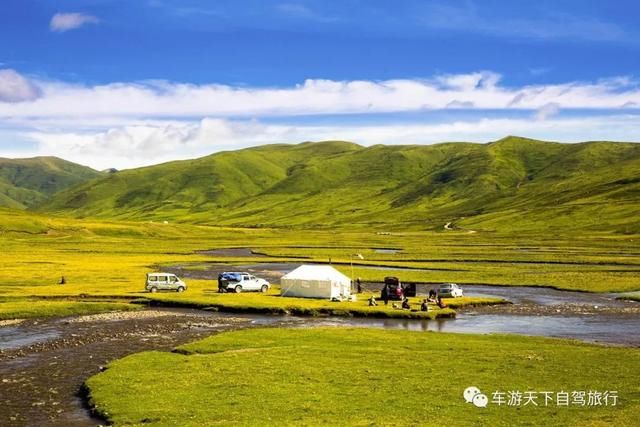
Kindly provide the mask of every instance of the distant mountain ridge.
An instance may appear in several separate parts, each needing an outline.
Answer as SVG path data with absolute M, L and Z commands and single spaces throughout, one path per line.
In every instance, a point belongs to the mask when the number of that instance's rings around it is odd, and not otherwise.
M 296 145 L 277 144 L 219 153 L 193 160 L 179 161 L 112 173 L 57 193 L 54 197 L 40 206 L 39 210 L 75 216 L 139 220 L 168 220 L 223 225 L 260 226 L 351 226 L 441 228 L 449 221 L 452 228 L 494 230 L 537 230 L 572 229 L 609 230 L 628 233 L 640 232 L 640 143 L 590 142 L 575 144 L 552 143 L 517 137 L 508 137 L 488 144 L 455 142 L 432 145 L 378 145 L 367 147 L 344 141 L 309 142 Z
M 25 159 L 14 159 L 0 158 L 0 206 L 21 209 L 32 207 L 42 203 L 57 192 L 101 176 L 101 174 L 93 169 L 54 157 L 36 157 Z

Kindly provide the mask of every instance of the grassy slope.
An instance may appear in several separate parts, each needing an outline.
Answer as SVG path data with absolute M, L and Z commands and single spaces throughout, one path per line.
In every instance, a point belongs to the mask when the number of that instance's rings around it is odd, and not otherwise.
M 69 188 L 80 183 L 99 177 L 101 174 L 93 169 L 53 157 L 36 157 L 27 159 L 10 159 L 0 158 L 0 206 L 22 209 L 34 206 L 46 200 L 52 195 L 58 191 Z
M 375 146 L 366 148 L 343 142 L 308 143 L 296 145 L 273 145 L 222 153 L 195 160 L 178 162 L 121 172 L 59 194 L 42 209 L 85 217 L 168 220 L 231 225 L 319 226 L 372 225 L 440 229 L 449 220 L 456 227 L 502 231 L 600 230 L 632 233 L 640 231 L 640 145 L 606 142 L 563 144 L 510 137 L 490 144 L 451 143 L 426 146 Z
M 224 152 L 194 160 L 172 162 L 156 166 L 124 171 L 113 174 L 100 181 L 91 182 L 60 194 L 50 202 L 42 206 L 42 210 L 69 212 L 82 217 L 91 216 L 142 219 L 179 219 L 190 216 L 202 216 L 210 218 L 213 212 L 223 213 L 230 204 L 265 191 L 286 178 L 289 169 L 310 157 L 330 155 L 356 149 L 356 144 L 336 142 L 321 145 L 303 144 L 293 147 L 278 145 L 271 145 L 231 152 Z
M 639 350 L 593 346 L 562 340 L 496 335 L 489 336 L 341 328 L 337 329 L 256 329 L 221 334 L 181 347 L 183 354 L 160 352 L 139 353 L 111 363 L 108 370 L 87 380 L 92 402 L 99 412 L 118 425 L 136 425 L 150 422 L 156 425 L 455 425 L 529 426 L 548 425 L 579 426 L 611 425 L 634 426 L 640 406 L 640 391 L 636 379 L 640 375 Z M 618 391 L 620 402 L 616 407 L 556 407 L 555 402 L 544 408 L 541 396 L 538 406 L 509 407 L 492 404 L 482 410 L 464 402 L 461 392 L 472 384 L 491 397 L 493 391 Z M 145 396 L 141 400 L 130 396 Z

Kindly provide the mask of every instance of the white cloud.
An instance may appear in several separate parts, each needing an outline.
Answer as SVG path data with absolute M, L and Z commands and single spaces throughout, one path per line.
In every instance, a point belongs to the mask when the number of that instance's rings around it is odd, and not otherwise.
M 458 75 L 447 75 L 418 80 L 356 81 L 310 80 L 291 87 L 238 87 L 214 84 L 199 85 L 161 81 L 129 82 L 90 86 L 57 81 L 29 79 L 12 70 L 0 70 L 0 132 L 4 132 L 3 140 L 16 141 L 9 149 L 0 147 L 0 156 L 23 152 L 27 155 L 54 155 L 102 169 L 108 167 L 125 168 L 205 155 L 223 149 L 232 149 L 267 143 L 285 142 L 294 143 L 306 140 L 345 139 L 363 144 L 390 143 L 430 143 L 455 140 L 487 141 L 514 134 L 537 138 L 570 141 L 597 139 L 620 140 L 637 140 L 640 133 L 638 110 L 640 103 L 640 85 L 632 78 L 623 76 L 594 82 L 570 82 L 559 84 L 511 87 L 500 84 L 500 75 L 488 71 Z M 433 109 L 448 110 L 447 122 L 427 123 L 390 124 L 383 114 L 378 116 L 383 124 L 377 125 L 349 123 L 348 114 L 421 112 L 419 116 L 434 119 L 428 112 Z M 344 115 L 334 126 L 318 126 L 313 116 Z M 266 119 L 278 117 L 281 123 L 293 122 L 290 117 L 307 114 L 306 124 L 268 124 Z M 584 117 L 564 118 L 557 113 L 566 109 Z M 492 117 L 502 111 L 503 118 L 483 118 L 486 110 L 491 110 Z M 514 111 L 531 112 L 531 118 L 512 118 L 525 116 Z M 607 115 L 595 112 L 600 108 L 608 110 Z M 587 116 L 579 110 L 592 110 Z M 19 141 L 26 145 L 21 151 Z M 454 109 L 466 109 L 463 114 Z
M 553 102 L 544 105 L 537 110 L 534 117 L 538 121 L 543 121 L 553 116 L 555 116 L 560 112 L 560 108 L 559 104 Z
M 499 81 L 501 77 L 499 74 L 487 71 L 467 74 L 447 75 L 437 77 L 436 80 L 446 88 L 463 91 L 472 91 L 476 89 L 483 88 L 485 89 L 494 87 Z
M 327 126 L 282 124 L 268 124 L 253 120 L 239 121 L 207 118 L 194 122 L 166 121 L 137 122 L 103 131 L 71 132 L 31 132 L 26 136 L 40 147 L 27 155 L 54 155 L 99 169 L 114 167 L 119 169 L 160 163 L 166 161 L 199 157 L 222 150 L 273 143 L 296 143 L 309 140 L 349 140 L 363 145 L 384 144 L 428 144 L 446 141 L 488 142 L 512 134 L 542 139 L 575 142 L 590 140 L 613 140 L 630 141 L 637 140 L 640 133 L 640 118 L 636 115 L 624 115 L 538 121 L 524 119 L 478 119 L 429 124 L 403 124 L 357 125 L 351 124 Z
M 64 32 L 75 29 L 87 24 L 94 24 L 99 22 L 98 18 L 92 15 L 81 13 L 57 13 L 50 19 L 50 30 L 56 32 Z
M 572 82 L 557 84 L 508 87 L 499 84 L 500 75 L 490 72 L 437 76 L 430 79 L 415 80 L 357 81 L 307 80 L 301 84 L 289 87 L 238 87 L 215 84 L 198 85 L 163 81 L 129 82 L 87 86 L 56 81 L 33 81 L 41 89 L 42 95 L 36 99 L 18 104 L 0 103 L 0 118 L 57 117 L 93 118 L 98 117 L 157 118 L 162 117 L 251 117 L 421 111 L 428 109 L 442 109 L 457 105 L 472 106 L 476 109 L 506 110 L 511 109 L 535 110 L 552 103 L 563 109 L 615 109 L 640 103 L 640 87 L 635 80 L 625 77 L 589 82 Z
M 446 105 L 446 108 L 455 108 L 470 109 L 474 107 L 474 103 L 467 101 L 463 101 L 453 100 Z
M 0 69 L 0 103 L 14 103 L 34 100 L 40 96 L 40 90 L 38 86 L 25 77 L 18 73 L 12 69 Z

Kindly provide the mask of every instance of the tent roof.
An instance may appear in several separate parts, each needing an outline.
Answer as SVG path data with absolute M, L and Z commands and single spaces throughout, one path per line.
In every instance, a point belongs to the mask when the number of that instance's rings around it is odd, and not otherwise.
M 319 280 L 342 281 L 351 281 L 351 279 L 330 266 L 322 265 L 302 265 L 281 278 L 283 279 L 304 280 Z

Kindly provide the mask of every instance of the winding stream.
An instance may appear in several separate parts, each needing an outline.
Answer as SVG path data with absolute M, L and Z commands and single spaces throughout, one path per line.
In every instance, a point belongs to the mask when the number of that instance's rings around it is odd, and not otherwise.
M 84 380 L 96 373 L 110 361 L 137 352 L 148 350 L 170 350 L 179 345 L 223 331 L 265 326 L 286 327 L 315 327 L 319 326 L 360 327 L 463 333 L 504 333 L 569 338 L 599 343 L 640 347 L 640 303 L 615 299 L 619 295 L 561 291 L 547 288 L 467 285 L 462 287 L 468 296 L 497 296 L 508 299 L 513 305 L 461 309 L 456 319 L 421 320 L 352 318 L 302 318 L 291 316 L 232 315 L 187 309 L 152 309 L 124 314 L 103 315 L 64 319 L 28 320 L 20 324 L 0 327 L 0 426 L 38 425 L 97 426 L 102 421 L 92 418 L 78 393 Z M 238 266 L 232 268 L 247 270 L 274 279 L 295 268 L 296 264 L 282 263 Z M 179 267 L 172 270 L 185 277 L 211 278 L 214 272 L 229 269 L 228 265 L 212 264 L 211 269 L 193 272 Z M 368 291 L 379 290 L 380 284 L 364 283 Z M 424 294 L 433 286 L 419 285 L 418 294 Z

